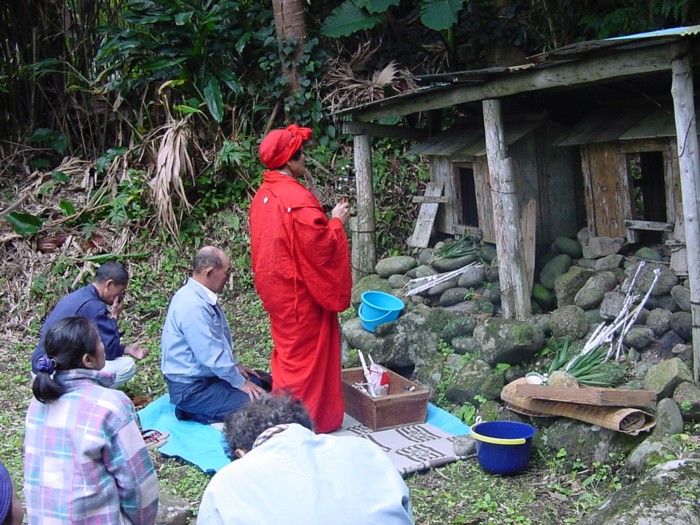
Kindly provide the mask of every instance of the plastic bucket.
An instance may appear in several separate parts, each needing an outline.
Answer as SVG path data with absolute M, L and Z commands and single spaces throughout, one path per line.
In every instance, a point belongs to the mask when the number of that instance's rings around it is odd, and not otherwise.
M 365 307 L 364 303 L 361 303 L 358 310 L 358 313 L 362 327 L 370 332 L 374 333 L 376 327 L 379 325 L 394 319 L 389 319 L 389 317 L 393 316 L 393 312 L 390 311 L 385 313 L 379 317 L 375 318 L 368 318 L 365 313 Z
M 404 307 L 404 303 L 396 297 L 387 293 L 376 291 L 367 291 L 361 294 L 361 302 L 365 305 L 364 310 L 366 315 L 370 318 L 376 318 L 388 312 L 389 311 L 396 312 L 397 317 Z
M 389 294 L 378 291 L 368 291 L 361 294 L 361 303 L 358 310 L 361 324 L 367 331 L 374 332 L 377 325 L 396 320 L 399 316 L 404 307 L 404 303 L 399 299 Z
M 471 436 L 476 440 L 477 456 L 478 461 L 483 470 L 492 474 L 511 475 L 520 472 L 528 467 L 531 454 L 532 439 L 536 431 L 530 424 L 510 421 L 491 421 L 477 424 L 471 427 Z

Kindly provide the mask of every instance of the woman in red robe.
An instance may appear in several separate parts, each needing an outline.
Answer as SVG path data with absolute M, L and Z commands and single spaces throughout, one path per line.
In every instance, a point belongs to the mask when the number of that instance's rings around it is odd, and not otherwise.
M 269 315 L 274 346 L 271 363 L 274 391 L 287 390 L 305 403 L 314 421 L 317 432 L 330 432 L 342 426 L 344 410 L 341 382 L 340 333 L 337 314 L 350 305 L 351 287 L 350 256 L 344 226 L 349 218 L 349 204 L 337 204 L 328 220 L 317 198 L 297 180 L 304 175 L 306 165 L 301 143 L 311 137 L 311 129 L 292 125 L 284 129 L 271 131 L 260 144 L 260 159 L 269 170 L 264 173 L 263 182 L 252 202 L 250 210 L 250 233 L 255 286 Z

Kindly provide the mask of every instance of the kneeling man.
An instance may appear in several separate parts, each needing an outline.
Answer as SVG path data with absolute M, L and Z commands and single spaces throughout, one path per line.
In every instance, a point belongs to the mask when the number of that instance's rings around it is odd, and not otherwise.
M 201 249 L 194 257 L 192 267 L 192 276 L 185 285 L 177 291 L 170 303 L 161 339 L 162 356 L 161 367 L 169 390 L 170 400 L 176 407 L 176 416 L 180 419 L 194 420 L 207 424 L 223 421 L 225 415 L 241 408 L 248 402 L 265 394 L 257 373 L 238 362 L 233 353 L 231 332 L 225 316 L 218 302 L 218 295 L 223 289 L 230 274 L 230 262 L 226 254 L 220 249 L 209 246 Z

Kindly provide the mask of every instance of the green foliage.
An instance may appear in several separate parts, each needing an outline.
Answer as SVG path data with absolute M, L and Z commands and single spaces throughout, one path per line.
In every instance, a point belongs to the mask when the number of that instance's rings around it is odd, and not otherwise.
M 43 223 L 42 219 L 31 214 L 19 212 L 12 212 L 4 216 L 4 219 L 8 221 L 16 232 L 22 235 L 31 235 L 37 232 L 41 227 Z
M 476 419 L 477 412 L 477 408 L 473 405 L 469 403 L 465 403 L 457 409 L 455 415 L 462 421 L 466 424 L 470 426 L 474 424 Z
M 373 12 L 363 8 L 367 2 L 362 0 L 346 0 L 338 7 L 333 10 L 323 23 L 321 33 L 325 36 L 336 38 L 350 35 L 359 31 L 370 29 L 378 25 L 384 21 L 384 14 L 374 14 Z
M 619 374 L 618 366 L 606 361 L 607 352 L 605 348 L 600 347 L 584 355 L 579 355 L 579 349 L 571 346 L 567 337 L 562 343 L 550 338 L 547 348 L 543 349 L 541 355 L 548 355 L 553 352 L 548 346 L 555 346 L 554 356 L 547 369 L 547 375 L 557 371 L 563 371 L 576 378 L 580 384 L 590 386 L 609 387 L 613 385 L 616 378 Z
M 137 170 L 128 170 L 127 174 L 117 186 L 117 194 L 110 202 L 108 214 L 111 223 L 118 227 L 123 226 L 128 223 L 137 223 L 153 215 L 153 208 L 149 205 L 145 195 L 148 187 L 147 175 L 145 171 Z
M 25 140 L 29 143 L 44 143 L 59 154 L 64 154 L 68 148 L 68 138 L 65 134 L 58 131 L 44 128 L 38 128 Z
M 563 341 L 563 343 L 555 349 L 554 353 L 554 357 L 550 364 L 548 368 L 548 375 L 555 371 L 559 370 L 566 365 L 570 358 L 569 355 L 569 340 L 568 338 Z M 548 354 L 552 352 L 551 351 L 548 346 L 541 351 Z
M 108 90 L 115 90 L 124 95 L 136 88 L 140 89 L 153 82 L 181 90 L 186 98 L 194 98 L 198 104 L 204 104 L 212 118 L 219 123 L 223 121 L 225 104 L 233 102 L 236 97 L 244 94 L 243 79 L 247 72 L 249 56 L 245 54 L 249 43 L 257 34 L 257 28 L 271 22 L 271 12 L 258 2 L 229 0 L 196 2 L 182 0 L 138 1 L 125 2 L 122 12 L 123 26 L 110 26 L 103 29 L 105 38 L 96 56 L 96 65 L 101 68 L 100 77 Z M 188 107 L 195 107 L 191 102 Z
M 448 356 L 454 353 L 454 349 L 453 348 L 449 343 L 442 339 L 439 339 L 437 343 L 437 348 L 440 353 L 445 356 Z
M 456 258 L 477 253 L 479 249 L 479 240 L 476 236 L 470 235 L 465 235 L 464 237 L 454 240 L 449 240 L 443 243 L 437 251 L 436 251 L 434 259 L 447 258 Z
M 458 14 L 465 4 L 465 0 L 423 0 L 420 5 L 421 21 L 428 28 L 439 31 L 447 30 L 455 25 L 458 20 Z
M 591 32 L 597 40 L 615 36 L 627 35 L 656 29 L 687 25 L 693 17 L 694 2 L 690 0 L 650 0 L 641 3 L 635 0 L 625 0 L 612 5 L 603 5 L 597 10 L 582 17 L 580 23 L 586 31 Z
M 336 7 L 324 21 L 320 32 L 325 36 L 336 38 L 350 35 L 359 31 L 370 29 L 384 22 L 386 15 L 390 8 L 399 6 L 400 2 L 396 0 L 345 0 L 340 6 Z M 465 4 L 465 0 L 420 0 L 421 23 L 428 28 L 438 31 L 442 31 L 454 26 L 458 20 L 458 14 Z
M 389 140 L 378 140 L 372 147 L 373 188 L 375 197 L 375 216 L 377 253 L 380 257 L 392 250 L 397 253 L 405 253 L 407 248 L 406 240 L 412 234 L 418 211 L 418 204 L 409 204 L 412 196 L 419 195 L 425 182 L 429 180 L 429 170 L 427 164 L 418 156 L 405 155 L 406 143 L 398 145 Z
M 297 53 L 297 41 L 291 40 L 279 45 L 274 35 L 270 34 L 263 40 L 264 52 L 258 62 L 261 70 L 267 77 L 266 84 L 256 86 L 256 90 L 267 100 L 282 100 L 287 121 L 300 122 L 312 128 L 319 146 L 337 148 L 335 127 L 326 121 L 326 115 L 317 91 L 316 80 L 322 76 L 325 70 L 327 56 L 317 38 L 311 38 L 303 46 L 300 53 Z M 300 80 L 297 87 L 291 94 L 287 78 L 278 74 L 282 70 L 289 70 L 294 68 Z

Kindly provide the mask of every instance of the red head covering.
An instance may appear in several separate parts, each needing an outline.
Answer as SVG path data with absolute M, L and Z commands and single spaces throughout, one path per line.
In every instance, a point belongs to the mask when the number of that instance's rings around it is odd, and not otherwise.
M 284 129 L 274 130 L 267 134 L 261 143 L 259 148 L 261 161 L 267 168 L 272 169 L 278 168 L 285 165 L 287 162 L 301 146 L 303 142 L 311 138 L 312 132 L 311 128 L 301 127 L 293 123 Z

